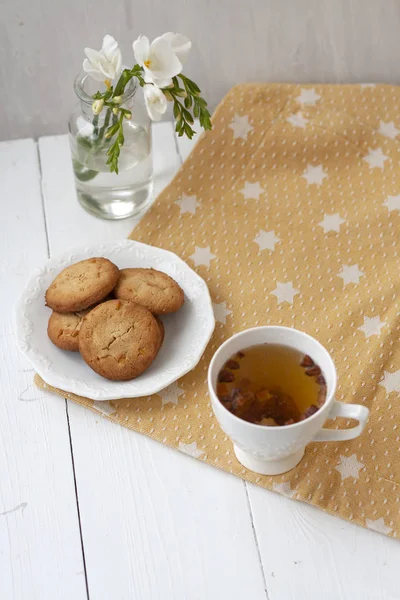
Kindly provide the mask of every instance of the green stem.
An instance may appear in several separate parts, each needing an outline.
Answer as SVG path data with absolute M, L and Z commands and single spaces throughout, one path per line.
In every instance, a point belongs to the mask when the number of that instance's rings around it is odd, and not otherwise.
M 98 133 L 98 139 L 101 140 L 103 139 L 105 131 L 108 127 L 112 112 L 110 108 L 108 108 L 105 117 L 104 122 Z
M 99 115 L 94 115 L 92 123 L 94 127 L 94 131 L 93 132 L 95 136 L 97 136 L 99 131 L 98 127 L 97 127 L 99 119 Z

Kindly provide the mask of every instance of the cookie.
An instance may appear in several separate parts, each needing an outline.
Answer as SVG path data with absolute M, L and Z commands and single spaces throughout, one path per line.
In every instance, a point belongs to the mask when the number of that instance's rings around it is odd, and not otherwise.
M 164 340 L 165 334 L 165 330 L 164 325 L 160 318 L 156 316 L 155 317 L 155 318 L 159 327 L 160 333 L 160 348 L 162 345 Z
M 46 292 L 46 305 L 59 313 L 72 313 L 81 311 L 101 301 L 112 291 L 118 280 L 119 274 L 119 270 L 112 262 L 105 258 L 91 258 L 74 264 L 66 268 L 55 278 Z
M 50 340 L 58 347 L 64 350 L 73 351 L 79 351 L 79 342 L 78 340 L 79 332 L 83 317 L 88 313 L 90 309 L 85 310 L 85 311 L 73 313 L 58 313 L 53 311 L 50 317 L 47 330 Z
M 184 295 L 183 291 L 177 283 L 170 277 L 166 274 L 153 269 L 133 268 L 121 269 L 118 282 L 114 290 L 114 296 L 120 299 L 131 300 L 146 307 L 154 314 L 164 314 L 177 311 L 184 304 Z
M 161 333 L 160 328 L 154 316 L 144 307 L 133 302 L 115 299 L 105 302 L 94 308 L 84 317 L 78 337 L 80 353 L 87 364 L 100 375 L 111 380 L 129 380 L 135 378 L 148 368 L 156 356 L 161 344 Z

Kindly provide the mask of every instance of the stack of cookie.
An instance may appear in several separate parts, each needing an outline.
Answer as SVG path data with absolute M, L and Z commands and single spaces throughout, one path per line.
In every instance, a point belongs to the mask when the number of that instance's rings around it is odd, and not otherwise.
M 179 285 L 169 276 L 153 269 L 129 268 L 121 270 L 106 258 L 90 258 L 67 267 L 55 278 L 46 292 L 46 305 L 53 310 L 48 323 L 48 336 L 55 345 L 64 350 L 79 351 L 85 361 L 95 372 L 110 380 L 129 380 L 137 377 L 147 369 L 156 357 L 164 339 L 164 326 L 158 315 L 177 311 L 184 304 L 184 294 Z

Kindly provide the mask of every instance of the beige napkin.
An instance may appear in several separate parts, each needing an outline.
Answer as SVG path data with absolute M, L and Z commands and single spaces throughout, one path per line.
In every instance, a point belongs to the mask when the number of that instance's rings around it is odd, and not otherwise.
M 400 397 L 399 292 L 400 156 L 398 138 L 400 131 L 400 91 L 396 86 L 306 86 L 275 84 L 248 84 L 233 88 L 215 111 L 212 131 L 203 136 L 171 184 L 165 189 L 130 237 L 177 253 L 207 281 L 212 296 L 217 324 L 215 333 L 197 369 L 153 397 L 98 403 L 49 387 L 36 375 L 36 383 L 91 409 L 102 412 L 109 419 L 151 437 L 221 469 L 259 485 L 312 504 L 348 520 L 397 538 L 400 533 Z M 339 373 L 338 401 L 364 403 L 372 412 L 364 435 L 350 442 L 309 444 L 303 461 L 293 471 L 278 477 L 259 476 L 246 470 L 236 461 L 231 444 L 213 417 L 207 393 L 206 374 L 211 355 L 226 337 L 247 327 L 269 324 L 282 324 L 299 328 L 318 338 L 332 354 Z M 331 426 L 350 426 L 349 421 Z

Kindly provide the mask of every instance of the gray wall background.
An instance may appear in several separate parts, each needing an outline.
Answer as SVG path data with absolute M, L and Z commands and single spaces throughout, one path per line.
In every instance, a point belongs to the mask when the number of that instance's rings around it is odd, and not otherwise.
M 2 0 L 0 8 L 0 84 L 2 93 L 0 103 L 0 140 L 65 132 L 68 115 L 74 101 L 72 82 L 83 61 L 83 48 L 87 46 L 99 49 L 105 32 L 114 35 L 121 45 L 125 63 L 133 61 L 132 42 L 141 32 L 152 38 L 168 30 L 184 33 L 193 41 L 193 50 L 184 71 L 199 84 L 213 109 L 231 86 L 246 81 L 351 82 L 379 82 L 398 83 L 400 79 L 400 0 Z

